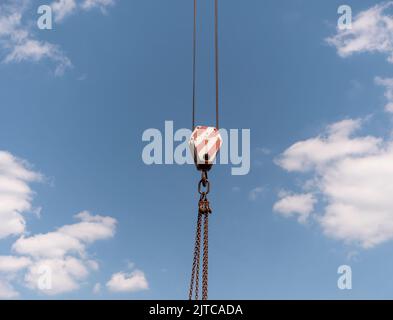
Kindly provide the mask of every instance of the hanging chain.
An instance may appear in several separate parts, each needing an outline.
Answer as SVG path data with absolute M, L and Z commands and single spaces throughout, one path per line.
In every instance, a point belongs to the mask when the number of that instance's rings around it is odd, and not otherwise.
M 197 224 L 197 228 L 195 240 L 194 256 L 192 269 L 192 273 L 190 285 L 189 296 L 189 300 L 193 299 L 192 298 L 193 293 L 194 289 L 194 279 L 195 281 L 195 299 L 198 300 L 199 282 L 200 259 L 200 249 L 201 233 L 202 215 L 198 214 Z
M 202 300 L 207 300 L 208 298 L 208 225 L 209 213 L 204 215 L 204 231 L 203 252 L 203 266 L 202 285 Z M 212 211 L 209 208 L 210 212 Z
M 198 216 L 195 240 L 194 255 L 189 293 L 189 300 L 192 300 L 194 292 L 195 300 L 199 300 L 199 289 L 201 245 L 202 223 L 203 218 L 203 251 L 202 274 L 202 300 L 208 300 L 208 218 L 212 211 L 207 196 L 210 191 L 210 183 L 206 171 L 202 171 L 202 177 L 198 185 L 198 190 L 200 197 L 198 204 Z

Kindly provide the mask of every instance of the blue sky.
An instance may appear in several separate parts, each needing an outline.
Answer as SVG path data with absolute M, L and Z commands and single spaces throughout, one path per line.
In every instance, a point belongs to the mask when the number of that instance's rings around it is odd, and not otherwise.
M 31 189 L 15 199 L 30 202 L 31 208 L 15 207 L 25 221 L 26 226 L 14 234 L 4 234 L 0 240 L 0 255 L 8 257 L 7 263 L 22 263 L 12 271 L 0 271 L 0 291 L 13 298 L 38 299 L 186 299 L 191 268 L 196 212 L 198 174 L 193 166 L 164 165 L 146 166 L 141 158 L 143 148 L 142 133 L 149 128 L 163 129 L 165 120 L 174 120 L 175 129 L 189 128 L 191 123 L 192 1 L 169 0 L 121 1 L 75 1 L 76 6 L 55 10 L 53 30 L 40 30 L 35 26 L 36 10 L 44 1 L 26 0 L 9 7 L 0 4 L 0 145 L 4 160 L 0 164 L 0 175 L 9 177 L 9 165 L 37 174 L 29 177 L 11 176 Z M 375 23 L 375 16 L 391 20 L 392 7 L 372 11 L 375 1 L 348 1 L 356 18 L 370 19 L 371 27 L 365 29 L 354 21 L 353 30 L 343 34 L 336 29 L 340 1 L 274 0 L 227 1 L 220 2 L 221 125 L 226 128 L 251 129 L 251 172 L 245 176 L 231 176 L 230 166 L 216 165 L 211 173 L 213 214 L 210 221 L 210 299 L 325 299 L 393 298 L 392 221 L 388 191 L 392 190 L 390 170 L 379 172 L 389 158 L 392 124 L 388 104 L 393 101 L 390 56 L 393 52 L 393 30 Z M 207 1 L 199 1 L 198 123 L 214 124 L 213 23 L 213 5 Z M 67 231 L 83 248 L 82 252 L 69 251 L 52 257 L 47 252 L 34 251 L 30 242 L 40 235 L 54 248 L 61 246 L 47 237 L 49 232 L 66 233 L 62 227 L 73 225 Z M 41 262 L 60 263 L 64 288 L 58 285 L 58 293 L 48 294 L 34 287 L 34 269 Z M 353 274 L 353 290 L 339 290 L 337 268 L 345 264 L 351 265 Z M 102 231 L 88 241 L 88 231 L 79 228 L 83 222 Z M 380 202 L 372 201 L 373 189 L 387 194 Z M 71 257 L 79 264 L 79 273 L 63 262 Z M 361 176 L 343 169 L 348 164 L 366 174 Z M 29 33 L 18 39 L 15 30 Z M 7 18 L 13 15 L 18 21 L 12 25 Z M 289 147 L 303 141 L 295 150 Z M 89 210 L 78 219 L 73 216 Z M 340 178 L 331 184 L 331 177 Z M 253 190 L 261 190 L 252 197 Z

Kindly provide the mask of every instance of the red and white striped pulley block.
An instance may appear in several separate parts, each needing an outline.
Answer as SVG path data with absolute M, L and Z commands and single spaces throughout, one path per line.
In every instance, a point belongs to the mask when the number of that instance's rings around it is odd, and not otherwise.
M 192 154 L 193 155 L 195 164 L 198 170 L 203 171 L 209 171 L 211 168 L 222 145 L 223 140 L 218 129 L 214 127 L 201 126 L 197 126 L 194 130 L 191 136 L 189 143 Z

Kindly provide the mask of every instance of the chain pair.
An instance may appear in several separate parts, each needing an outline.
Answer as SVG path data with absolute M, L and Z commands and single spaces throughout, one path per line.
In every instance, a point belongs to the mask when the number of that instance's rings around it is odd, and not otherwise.
M 202 277 L 202 300 L 207 300 L 208 296 L 208 222 L 209 216 L 212 212 L 207 196 L 210 191 L 210 183 L 207 175 L 207 171 L 202 171 L 202 177 L 198 185 L 198 191 L 200 195 L 200 199 L 198 205 L 198 216 L 194 252 L 194 256 L 191 280 L 189 294 L 189 300 L 191 300 L 195 291 L 195 300 L 199 300 L 199 289 L 200 267 L 201 244 L 202 224 L 203 219 L 203 254 Z

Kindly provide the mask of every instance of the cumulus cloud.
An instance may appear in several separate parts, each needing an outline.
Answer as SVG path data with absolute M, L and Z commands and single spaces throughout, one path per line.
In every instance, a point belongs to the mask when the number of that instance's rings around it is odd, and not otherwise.
M 27 258 L 28 257 L 7 256 L 0 256 L 0 273 L 14 273 L 24 269 L 28 267 L 32 263 L 31 259 Z
M 303 187 L 311 189 L 309 193 L 313 194 L 309 200 L 308 204 L 318 201 L 322 207 L 321 214 L 311 213 L 327 236 L 350 243 L 357 244 L 365 248 L 370 248 L 393 238 L 393 193 L 393 141 L 371 136 L 352 136 L 362 123 L 360 120 L 345 120 L 329 126 L 323 135 L 296 143 L 282 154 L 277 162 L 281 167 L 289 171 L 300 172 L 307 172 L 312 174 L 314 183 L 310 186 L 307 179 Z M 288 212 L 293 211 L 291 204 L 283 202 L 284 198 L 276 203 L 275 208 Z M 302 212 L 310 217 L 311 205 Z M 311 200 L 314 196 L 316 200 Z
M 46 41 L 42 41 L 38 39 L 37 34 L 34 30 L 36 16 L 32 17 L 26 17 L 28 10 L 33 4 L 33 0 L 3 0 L 0 4 L 0 58 L 4 64 L 17 63 L 25 61 L 30 62 L 51 61 L 55 66 L 54 74 L 58 76 L 63 75 L 65 71 L 73 66 L 71 61 L 59 46 Z M 104 13 L 106 8 L 115 4 L 114 0 L 55 0 L 50 5 L 53 11 L 56 22 L 61 22 L 68 16 L 78 11 L 87 11 L 98 7 Z
M 23 214 L 32 211 L 32 206 L 33 192 L 30 187 L 30 183 L 39 181 L 43 178 L 40 174 L 31 170 L 28 163 L 17 158 L 7 152 L 0 150 L 0 235 L 0 239 L 13 235 L 17 235 L 22 234 L 25 230 L 25 226 L 26 222 Z
M 110 238 L 114 236 L 117 221 L 111 217 L 106 217 L 98 215 L 93 216 L 87 211 L 83 211 L 75 216 L 77 219 L 82 220 L 78 223 L 64 226 L 58 229 L 58 232 L 72 237 L 84 242 L 89 243 L 99 240 Z
M 393 5 L 393 1 L 388 1 L 374 6 L 361 12 L 353 18 L 352 29 L 346 29 L 342 30 L 337 27 L 337 33 L 333 36 L 326 39 L 327 43 L 335 47 L 336 47 L 338 54 L 342 57 L 348 57 L 356 53 L 368 52 L 373 53 L 381 53 L 387 55 L 389 63 L 393 63 L 393 18 L 391 14 Z
M 99 240 L 106 240 L 115 236 L 117 220 L 108 216 L 94 215 L 87 211 L 83 211 L 75 215 L 76 221 L 74 223 L 61 226 L 50 232 L 38 234 L 31 234 L 26 232 L 25 223 L 22 213 L 31 210 L 33 192 L 30 188 L 29 183 L 42 180 L 42 175 L 32 170 L 28 162 L 17 158 L 8 152 L 0 151 L 0 235 L 3 237 L 11 235 L 20 235 L 11 248 L 13 255 L 0 255 L 0 298 L 7 299 L 17 298 L 20 294 L 12 287 L 15 283 L 24 285 L 29 288 L 47 295 L 55 295 L 62 294 L 76 290 L 86 281 L 92 272 L 99 270 L 99 263 L 90 257 L 89 246 Z M 139 270 L 129 273 L 118 273 L 113 275 L 107 286 L 113 292 L 147 290 L 148 286 L 144 273 Z M 102 285 L 96 284 L 93 290 L 94 293 L 99 293 Z
M 53 61 L 56 65 L 55 74 L 59 75 L 63 74 L 66 69 L 72 66 L 71 62 L 58 46 L 45 41 L 40 41 L 33 35 L 30 24 L 24 22 L 22 18 L 30 4 L 30 0 L 6 0 L 0 4 L 0 46 L 6 54 L 3 63 L 20 62 L 25 61 L 38 62 L 45 59 Z
M 140 270 L 136 270 L 130 273 L 119 272 L 112 275 L 111 279 L 108 281 L 106 285 L 109 290 L 113 292 L 133 292 L 140 291 L 148 289 L 148 283 L 144 273 Z
M 274 211 L 286 217 L 289 217 L 294 215 L 298 215 L 298 221 L 301 223 L 305 223 L 310 215 L 314 208 L 314 205 L 317 201 L 314 195 L 309 193 L 307 194 L 290 194 L 286 193 L 281 193 L 281 199 L 277 202 L 275 204 L 273 208 Z
M 108 239 L 114 237 L 117 222 L 116 219 L 107 216 L 93 215 L 85 211 L 74 216 L 80 221 L 73 224 L 62 226 L 51 232 L 29 236 L 30 237 L 22 236 L 13 244 L 12 249 L 14 253 L 21 256 L 18 261 L 11 260 L 16 258 L 3 258 L 7 263 L 8 269 L 20 267 L 27 268 L 24 277 L 25 284 L 30 288 L 41 292 L 48 295 L 55 295 L 77 290 L 80 286 L 81 281 L 87 278 L 91 271 L 95 271 L 99 269 L 97 261 L 90 259 L 87 250 L 88 245 L 96 241 Z M 49 279 L 50 286 L 40 286 L 40 279 L 44 273 Z M 2 261 L 2 257 L 0 257 L 0 265 Z
M 320 193 L 325 201 L 322 214 L 314 216 L 324 231 L 328 236 L 348 242 L 357 243 L 366 248 L 370 248 L 393 238 L 393 215 L 391 211 L 393 203 L 389 194 L 393 191 L 392 181 L 393 175 L 391 163 L 393 155 L 393 141 L 375 137 L 352 137 L 348 134 L 338 142 L 350 141 L 352 145 L 345 149 L 328 142 L 331 135 L 326 138 L 319 137 L 297 143 L 285 151 L 277 163 L 286 170 L 302 172 L 308 171 L 313 173 L 316 182 L 313 187 L 315 192 Z M 336 48 L 339 55 L 345 57 L 364 52 L 386 54 L 388 62 L 393 63 L 393 1 L 387 1 L 360 12 L 354 19 L 352 29 L 340 30 L 333 36 L 326 39 L 328 43 Z M 376 77 L 375 83 L 385 88 L 385 97 L 387 101 L 384 111 L 393 112 L 393 79 Z M 316 146 L 321 145 L 331 153 L 330 162 L 318 161 L 316 154 L 322 149 Z
M 0 256 L 0 299 L 10 299 L 18 297 L 19 293 L 15 290 L 11 283 L 21 272 L 26 270 L 32 263 L 32 260 L 26 257 L 8 256 Z
M 40 234 L 29 237 L 21 237 L 14 243 L 12 247 L 13 251 L 19 254 L 26 254 L 30 255 L 34 257 L 62 257 L 68 253 L 77 253 L 81 256 L 83 254 L 85 247 L 79 240 L 75 238 L 59 232 L 51 232 L 44 234 Z
M 352 137 L 351 135 L 362 126 L 362 120 L 358 119 L 348 119 L 333 124 L 329 126 L 324 134 L 314 138 L 298 142 L 294 144 L 289 148 L 275 161 L 278 165 L 291 172 L 296 171 L 306 172 L 315 169 L 320 170 L 332 162 L 350 156 L 360 156 L 375 153 L 379 151 L 382 139 L 371 136 L 359 137 Z
M 58 0 L 53 2 L 50 6 L 52 9 L 54 13 L 55 17 L 55 21 L 58 22 L 62 21 L 66 17 L 70 15 L 77 9 L 77 5 L 75 0 Z
M 23 236 L 16 241 L 12 246 L 12 250 L 17 254 L 30 257 L 33 261 L 28 267 L 25 277 L 25 282 L 29 288 L 42 291 L 45 294 L 54 295 L 75 290 L 79 288 L 80 281 L 84 279 L 89 275 L 90 271 L 98 270 L 98 263 L 94 260 L 88 259 L 87 248 L 88 245 L 98 240 L 110 239 L 114 236 L 117 221 L 113 218 L 99 215 L 91 215 L 89 212 L 85 211 L 74 216 L 80 221 L 73 224 L 63 226 L 54 231 L 43 234 L 39 234 L 27 237 Z M 48 270 L 50 278 L 50 287 L 40 287 L 38 280 L 42 274 L 42 270 Z
M 85 279 L 86 279 L 90 272 L 89 265 L 82 260 L 75 257 L 68 256 L 63 258 L 42 259 L 38 260 L 32 265 L 29 268 L 24 278 L 26 286 L 31 289 L 36 290 L 48 295 L 56 295 L 76 290 L 80 288 L 80 282 Z M 42 284 L 45 276 L 45 284 Z
M 14 277 L 20 272 L 24 272 L 24 282 L 30 288 L 39 290 L 37 279 L 40 274 L 39 270 L 44 266 L 50 268 L 52 276 L 52 287 L 48 290 L 41 290 L 47 294 L 57 294 L 77 289 L 80 281 L 86 278 L 90 271 L 98 269 L 98 263 L 90 259 L 87 250 L 88 246 L 96 241 L 108 239 L 114 237 L 117 221 L 113 217 L 94 215 L 84 211 L 76 215 L 77 222 L 57 228 L 54 232 L 26 236 L 26 222 L 23 214 L 33 210 L 32 203 L 34 194 L 29 184 L 43 179 L 42 175 L 32 170 L 28 162 L 20 159 L 5 151 L 0 151 L 0 239 L 13 235 L 21 235 L 12 246 L 12 250 L 15 255 L 6 255 L 0 256 L 0 298 L 13 298 L 19 296 L 11 284 Z
M 94 216 L 85 211 L 74 216 L 81 221 L 80 222 L 58 228 L 56 231 L 44 234 L 40 234 L 29 237 L 22 236 L 13 244 L 12 248 L 16 253 L 36 257 L 62 257 L 70 253 L 78 254 L 83 257 L 87 244 L 96 241 L 110 238 L 114 236 L 116 224 L 116 220 L 110 217 L 104 217 L 98 215 Z

